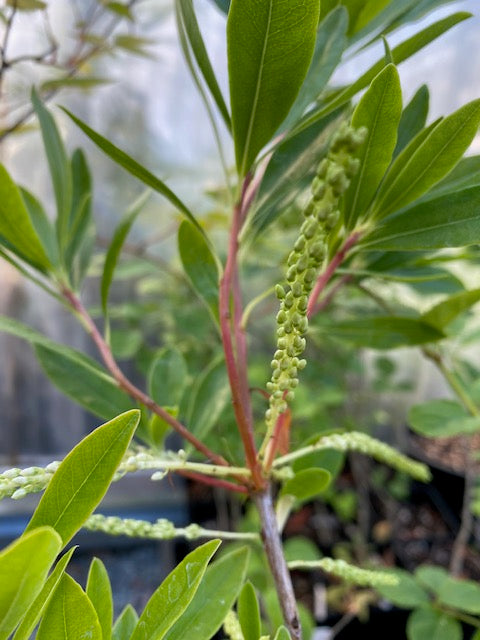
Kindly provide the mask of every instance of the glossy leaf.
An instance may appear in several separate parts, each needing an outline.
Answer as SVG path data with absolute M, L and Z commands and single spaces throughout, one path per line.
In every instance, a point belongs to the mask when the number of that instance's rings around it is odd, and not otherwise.
M 291 637 L 287 629 L 283 626 L 281 626 L 277 631 L 274 640 L 291 640 Z
M 449 615 L 436 611 L 429 607 L 425 607 L 417 609 L 412 613 L 407 622 L 407 636 L 408 640 L 423 640 L 430 638 L 437 640 L 462 640 L 463 636 L 462 628 L 459 622 Z
M 362 246 L 371 250 L 396 251 L 401 250 L 410 251 L 436 249 L 468 246 L 480 242 L 480 217 L 478 213 L 480 202 L 480 185 L 411 205 L 398 214 L 386 220 L 372 232 L 366 236 L 362 242 Z
M 78 583 L 67 574 L 63 574 L 60 582 L 50 602 L 37 632 L 36 640 L 77 640 L 87 638 L 91 640 L 102 640 L 102 632 L 95 609 L 87 596 Z
M 154 399 L 156 403 L 162 406 L 174 407 L 179 405 L 186 385 L 188 372 L 185 360 L 181 353 L 174 347 L 167 347 L 162 350 L 153 362 L 149 372 L 148 379 L 149 394 Z
M 77 547 L 71 547 L 56 564 L 54 569 L 43 585 L 42 589 L 26 612 L 14 635 L 13 640 L 28 640 L 33 632 L 40 619 L 48 605 L 57 587 L 76 548 Z
M 440 399 L 434 400 L 414 406 L 410 410 L 408 416 L 408 421 L 412 429 L 416 432 L 427 437 L 447 437 L 457 435 L 464 433 L 474 433 L 480 430 L 480 418 L 471 416 L 462 405 L 455 401 L 451 400 Z
M 183 561 L 171 572 L 149 600 L 132 635 L 130 640 L 162 640 L 175 623 L 186 610 L 198 589 L 208 564 L 221 542 L 217 540 L 213 540 L 196 549 L 185 557 Z
M 37 236 L 46 254 L 51 265 L 54 266 L 58 265 L 59 260 L 58 251 L 57 240 L 54 228 L 41 204 L 35 196 L 24 188 L 20 188 L 20 192 L 24 203 Z
M 348 23 L 348 13 L 343 5 L 339 5 L 324 18 L 318 27 L 314 51 L 311 63 L 308 72 L 297 97 L 288 115 L 281 128 L 286 130 L 299 119 L 305 111 L 319 96 L 325 87 L 331 75 L 339 63 L 347 43 L 346 34 Z
M 357 106 L 352 117 L 352 126 L 356 128 L 365 127 L 368 132 L 364 143 L 354 155 L 360 162 L 359 171 L 351 178 L 351 182 L 344 199 L 345 221 L 348 228 L 352 228 L 356 222 L 367 210 L 390 163 L 397 139 L 397 130 L 402 110 L 402 95 L 398 73 L 394 65 L 389 64 L 373 81 L 370 87 Z
M 195 226 L 203 233 L 204 233 L 200 225 L 186 205 L 169 189 L 167 185 L 160 180 L 144 167 L 104 137 L 92 129 L 86 124 L 66 109 L 62 108 L 65 112 L 80 129 L 107 155 L 115 162 L 125 169 L 125 170 L 155 191 L 161 194 Z
M 469 309 L 480 300 L 480 288 L 468 291 L 462 292 L 453 295 L 437 304 L 422 315 L 424 321 L 440 329 L 445 328 L 461 314 Z
M 376 585 L 376 590 L 386 599 L 396 606 L 403 608 L 414 608 L 424 606 L 428 604 L 430 600 L 426 591 L 422 588 L 411 574 L 406 571 L 399 569 L 395 569 L 388 572 L 396 577 L 398 582 L 395 586 L 380 585 Z
M 51 265 L 46 252 L 35 229 L 20 191 L 4 167 L 0 164 L 0 243 L 37 268 L 43 271 L 48 271 Z
M 102 632 L 102 640 L 110 640 L 112 631 L 113 615 L 113 603 L 111 586 L 108 574 L 104 565 L 98 558 L 93 558 L 89 570 L 86 587 L 86 593 L 88 597 L 93 605 L 98 617 Z
M 294 477 L 286 481 L 283 486 L 280 493 L 281 496 L 288 495 L 294 496 L 297 500 L 302 502 L 310 500 L 325 490 L 329 486 L 331 479 L 331 475 L 326 469 L 312 468 L 299 470 Z
M 398 128 L 398 136 L 396 145 L 393 156 L 395 158 L 407 145 L 425 126 L 429 108 L 429 93 L 427 85 L 422 85 L 415 94 L 404 110 L 401 117 Z
M 188 411 L 188 423 L 192 432 L 200 439 L 204 440 L 218 420 L 230 398 L 230 388 L 223 358 L 222 360 L 211 363 L 202 373 L 195 383 L 192 393 Z
M 97 428 L 77 445 L 62 462 L 49 483 L 25 531 L 30 531 L 36 527 L 46 525 L 51 526 L 59 533 L 65 546 L 103 498 L 127 449 L 140 418 L 140 411 L 132 410 L 121 415 Z
M 230 115 L 210 61 L 199 27 L 196 17 L 192 0 L 177 0 L 177 5 L 180 11 L 183 23 L 191 49 L 200 70 L 221 115 L 228 129 L 231 127 Z
M 55 346 L 46 346 L 42 344 L 36 344 L 34 348 L 36 356 L 42 368 L 52 383 L 56 386 L 66 395 L 85 408 L 101 418 L 108 419 L 121 412 L 130 409 L 134 403 L 118 386 L 116 382 L 93 360 L 74 350 L 64 347 L 60 349 Z
M 113 627 L 112 634 L 112 640 L 130 640 L 132 634 L 138 622 L 138 615 L 132 606 L 128 603 L 118 617 Z
M 178 245 L 180 257 L 183 267 L 195 291 L 206 305 L 213 318 L 218 322 L 218 300 L 219 274 L 218 263 L 204 235 L 199 233 L 198 229 L 185 220 L 179 227 L 178 236 Z
M 442 180 L 433 187 L 428 193 L 423 196 L 422 200 L 435 198 L 441 195 L 462 190 L 469 187 L 480 185 L 480 156 L 471 156 L 463 158 L 451 172 Z
M 457 12 L 425 28 L 392 49 L 392 55 L 395 65 L 399 65 L 459 23 L 471 17 L 471 13 L 463 12 Z M 329 102 L 306 116 L 295 129 L 295 133 L 305 129 L 334 110 L 348 103 L 356 94 L 369 85 L 386 64 L 383 57 L 373 65 L 358 79 L 339 93 Z
M 193 599 L 184 613 L 164 637 L 165 640 L 174 640 L 190 638 L 197 640 L 210 640 L 221 626 L 228 612 L 232 607 L 239 593 L 244 581 L 248 563 L 249 551 L 245 546 L 227 554 L 216 561 L 208 568 L 202 581 Z
M 319 159 L 326 153 L 331 135 L 338 123 L 339 119 L 343 112 L 337 111 L 314 124 L 309 128 L 292 137 L 288 138 L 277 147 L 268 165 L 259 190 L 253 215 L 247 225 L 246 238 L 253 239 L 266 229 L 299 195 L 312 181 Z
M 480 586 L 475 582 L 471 580 L 464 580 L 458 579 L 448 576 L 439 586 L 437 594 L 439 602 L 447 607 L 457 609 L 475 615 L 480 615 Z
M 26 611 L 32 604 L 44 585 L 49 570 L 61 548 L 61 538 L 52 528 L 44 526 L 36 529 L 16 540 L 0 552 L 0 578 L 2 587 L 0 593 L 0 640 L 6 640 L 24 616 Z
M 450 172 L 460 159 L 471 143 L 480 125 L 480 100 L 476 100 L 462 107 L 451 115 L 445 118 L 432 130 L 430 134 L 409 158 L 407 163 L 403 163 L 402 153 L 392 165 L 377 195 L 374 205 L 374 216 L 379 217 L 386 217 L 391 213 L 407 205 L 425 193 L 435 184 Z M 402 166 L 401 170 L 397 170 L 397 162 Z
M 114 234 L 105 257 L 101 283 L 101 299 L 103 312 L 106 317 L 108 314 L 108 296 L 114 273 L 123 245 L 136 218 L 143 208 L 149 196 L 149 192 L 144 192 L 133 204 L 127 212 L 115 230 Z
M 330 335 L 339 337 L 358 346 L 380 349 L 391 349 L 406 346 L 411 346 L 438 341 L 446 336 L 443 332 L 420 319 L 396 316 L 375 316 L 335 322 L 337 323 L 319 327 L 321 331 L 325 331 Z
M 259 606 L 255 590 L 251 582 L 247 581 L 243 587 L 238 598 L 237 607 L 238 617 L 241 628 L 243 634 L 244 640 L 258 640 L 261 635 L 261 622 Z
M 64 247 L 67 241 L 68 229 L 68 222 L 72 200 L 72 178 L 69 161 L 62 140 L 55 122 L 50 112 L 43 104 L 34 88 L 32 94 L 32 103 L 41 127 L 42 136 L 51 176 L 57 208 L 57 235 L 60 247 Z
M 287 3 L 282 0 L 268 0 L 260 3 L 255 0 L 232 0 L 227 23 L 227 46 L 233 133 L 237 168 L 240 175 L 244 176 L 250 168 L 259 152 L 270 140 L 288 113 L 297 95 L 308 70 L 313 53 L 319 16 L 319 0 L 291 0 Z

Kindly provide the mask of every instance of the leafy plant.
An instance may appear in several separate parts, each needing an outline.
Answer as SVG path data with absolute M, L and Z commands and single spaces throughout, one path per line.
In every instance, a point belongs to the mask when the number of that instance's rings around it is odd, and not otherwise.
M 260 632 L 297 640 L 303 636 L 289 569 L 324 571 L 356 585 L 402 589 L 402 576 L 361 568 L 330 558 L 286 558 L 280 535 L 292 512 L 304 502 L 323 495 L 346 453 L 359 452 L 421 481 L 430 479 L 427 467 L 365 433 L 348 427 L 348 414 L 324 409 L 329 421 L 323 430 L 304 413 L 301 380 L 316 399 L 319 379 L 331 365 L 320 356 L 330 346 L 334 362 L 351 359 L 353 346 L 385 350 L 414 345 L 440 369 L 459 401 L 431 405 L 410 412 L 413 427 L 431 433 L 472 432 L 478 429 L 477 399 L 456 365 L 446 358 L 451 329 L 479 299 L 478 290 L 468 290 L 445 269 L 449 259 L 475 265 L 477 254 L 464 248 L 480 243 L 478 158 L 463 158 L 480 125 L 480 99 L 460 107 L 453 113 L 427 125 L 428 91 L 424 86 L 404 108 L 397 65 L 471 15 L 460 11 L 432 24 L 391 49 L 385 39 L 385 55 L 348 87 L 327 87 L 328 79 L 346 52 L 352 54 L 434 9 L 438 2 L 336 3 L 235 0 L 217 5 L 228 11 L 226 34 L 230 97 L 229 109 L 206 49 L 191 0 L 176 0 L 175 7 L 180 43 L 195 83 L 207 108 L 223 159 L 218 119 L 231 135 L 236 167 L 234 183 L 226 166 L 226 187 L 219 196 L 228 224 L 226 243 L 151 171 L 66 109 L 67 115 L 106 155 L 169 202 L 182 218 L 178 231 L 178 256 L 186 280 L 202 306 L 171 308 L 170 335 L 152 350 L 145 345 L 137 360 L 149 392 L 133 383 L 120 368 L 114 353 L 140 353 L 141 336 L 115 344 L 117 325 L 109 294 L 119 269 L 122 248 L 147 196 L 133 204 L 119 223 L 105 257 L 100 289 L 103 330 L 83 303 L 79 292 L 91 264 L 94 229 L 91 201 L 92 186 L 86 158 L 79 149 L 69 156 L 52 116 L 34 90 L 31 101 L 41 129 L 56 203 L 55 224 L 32 194 L 17 186 L 4 167 L 0 174 L 0 255 L 73 313 L 95 344 L 102 364 L 6 317 L 1 319 L 0 328 L 29 342 L 48 377 L 65 393 L 99 417 L 109 419 L 134 405 L 141 409 L 124 413 L 86 438 L 59 466 L 8 471 L 1 476 L 1 495 L 15 498 L 47 488 L 23 538 L 7 553 L 7 569 L 33 535 L 41 535 L 53 558 L 31 569 L 38 573 L 35 590 L 25 592 L 34 610 L 23 624 L 17 614 L 6 628 L 7 635 L 21 622 L 29 633 L 42 615 L 38 637 L 51 637 L 63 612 L 81 610 L 83 629 L 68 615 L 67 633 L 106 637 L 111 630 L 109 585 L 101 564 L 92 564 L 86 592 L 60 569 L 45 577 L 61 544 L 68 542 L 80 526 L 109 533 L 158 538 L 175 536 L 238 539 L 259 548 L 271 572 L 264 598 L 269 621 L 260 619 L 256 590 L 245 580 L 247 552 L 236 548 L 206 569 L 218 542 L 210 542 L 191 553 L 155 592 L 138 621 L 132 608 L 127 608 L 113 627 L 111 638 L 211 638 L 221 625 L 231 638 L 258 639 Z M 90 515 L 113 479 L 138 469 L 151 469 L 153 481 L 175 472 L 250 500 L 257 510 L 258 526 L 253 532 L 209 531 L 194 524 L 180 529 L 165 521 L 153 523 Z M 419 586 L 411 606 L 426 603 L 412 615 L 409 635 L 445 626 L 459 633 L 451 613 L 428 605 Z M 382 284 L 392 282 L 444 294 L 426 311 L 394 298 Z M 452 558 L 452 573 L 459 574 L 472 523 L 468 507 Z M 271 343 L 272 324 L 257 313 L 259 304 L 274 305 L 277 297 L 276 346 Z M 276 259 L 261 270 L 256 262 L 272 236 L 277 243 Z M 173 429 L 184 440 L 184 450 L 165 450 L 165 435 Z M 206 319 L 205 340 L 197 339 L 197 315 Z M 106 7 L 123 17 L 129 6 L 109 2 Z M 120 40 L 126 49 L 139 49 L 137 39 Z M 137 443 L 126 450 L 138 420 Z M 458 619 L 464 609 L 446 598 Z M 249 356 L 249 340 L 262 345 Z M 48 606 L 34 603 L 41 592 Z M 178 302 L 178 283 L 170 298 Z

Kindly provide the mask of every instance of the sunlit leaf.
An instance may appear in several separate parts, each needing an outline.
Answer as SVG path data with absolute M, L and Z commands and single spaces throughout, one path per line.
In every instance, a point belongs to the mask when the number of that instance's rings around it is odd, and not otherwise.
M 95 608 L 102 631 L 102 640 L 110 640 L 112 631 L 113 615 L 113 606 L 112 591 L 108 574 L 103 563 L 97 558 L 93 558 L 89 570 L 86 587 L 86 594 Z

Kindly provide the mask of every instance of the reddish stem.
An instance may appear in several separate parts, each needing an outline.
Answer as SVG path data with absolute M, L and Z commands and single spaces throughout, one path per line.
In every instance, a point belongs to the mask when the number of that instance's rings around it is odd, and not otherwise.
M 288 444 L 289 438 L 289 432 L 291 420 L 291 412 L 288 407 L 286 411 L 278 416 L 270 442 L 267 451 L 264 464 L 265 470 L 269 470 L 271 467 L 277 453 L 281 447 L 283 438 L 285 438 Z
M 221 456 L 212 451 L 192 434 L 185 426 L 156 403 L 146 394 L 130 382 L 123 373 L 116 362 L 110 348 L 99 331 L 90 315 L 81 302 L 71 290 L 64 288 L 61 292 L 73 309 L 78 313 L 95 344 L 107 368 L 121 389 L 133 398 L 148 408 L 166 422 L 187 441 L 213 462 L 218 465 L 228 466 L 228 462 Z
M 216 478 L 209 477 L 202 474 L 183 470 L 177 470 L 176 473 L 185 477 L 202 483 L 211 486 L 224 489 L 235 492 L 244 494 L 248 494 L 248 490 L 245 486 L 241 486 L 237 484 L 227 481 Z
M 247 356 L 246 337 L 244 331 L 240 328 L 242 313 L 239 282 L 237 257 L 238 249 L 238 238 L 246 213 L 243 202 L 250 178 L 244 181 L 242 195 L 238 204 L 234 208 L 232 225 L 230 234 L 228 254 L 224 272 L 219 289 L 219 309 L 220 325 L 226 365 L 232 396 L 232 403 L 239 431 L 245 451 L 246 462 L 252 473 L 252 477 L 255 487 L 259 488 L 265 485 L 258 460 L 254 437 L 247 377 Z M 234 309 L 232 332 L 230 307 L 231 299 L 232 293 Z M 234 346 L 233 335 L 235 339 L 236 353 Z
M 336 270 L 345 259 L 350 250 L 358 241 L 361 236 L 360 232 L 356 231 L 351 234 L 340 249 L 331 260 L 324 272 L 321 273 L 310 296 L 307 309 L 307 317 L 310 318 L 319 310 L 318 308 L 317 301 Z

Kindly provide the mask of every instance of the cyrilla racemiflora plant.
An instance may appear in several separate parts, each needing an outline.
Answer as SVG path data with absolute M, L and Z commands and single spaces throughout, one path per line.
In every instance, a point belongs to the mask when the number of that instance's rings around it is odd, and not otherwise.
M 354 51 L 359 42 L 370 44 L 423 13 L 412 3 L 367 3 L 360 13 L 352 6 L 319 4 L 318 0 L 280 1 L 233 0 L 229 7 L 226 27 L 230 107 L 225 102 L 204 44 L 191 0 L 178 0 L 175 5 L 179 37 L 187 63 L 208 109 L 222 156 L 220 125 L 232 134 L 236 168 L 234 185 L 226 167 L 227 191 L 232 202 L 228 239 L 221 259 L 200 220 L 164 182 L 73 114 L 67 114 L 107 155 L 144 183 L 167 198 L 184 218 L 178 233 L 180 259 L 193 288 L 208 308 L 222 347 L 222 363 L 213 362 L 195 388 L 202 405 L 189 411 L 190 422 L 179 411 L 184 362 L 177 349 L 168 346 L 151 365 L 148 393 L 133 383 L 120 368 L 112 352 L 108 296 L 122 246 L 143 202 L 136 202 L 119 225 L 106 255 L 101 284 L 104 332 L 97 326 L 78 293 L 90 261 L 93 235 L 90 176 L 84 154 L 78 150 L 69 158 L 53 119 L 34 91 L 32 99 L 42 132 L 53 183 L 57 214 L 54 226 L 33 194 L 17 186 L 3 167 L 0 176 L 0 255 L 71 310 L 94 341 L 104 366 L 5 317 L 0 328 L 30 341 L 46 373 L 63 391 L 106 420 L 135 403 L 144 411 L 138 434 L 148 445 L 161 443 L 166 429 L 173 429 L 185 440 L 185 448 L 174 454 L 155 447 L 132 448 L 121 465 L 120 474 L 141 468 L 155 470 L 154 480 L 171 471 L 238 494 L 254 502 L 261 522 L 261 538 L 288 632 L 294 640 L 302 637 L 292 584 L 281 541 L 282 528 L 295 505 L 322 492 L 329 481 L 329 472 L 319 467 L 298 468 L 295 462 L 322 450 L 360 451 L 420 479 L 428 480 L 428 470 L 381 442 L 359 432 L 319 434 L 297 448 L 288 443 L 295 417 L 291 407 L 303 374 L 309 331 L 316 341 L 328 332 L 353 343 L 383 349 L 416 344 L 441 369 L 466 410 L 477 418 L 478 409 L 458 375 L 446 363 L 441 346 L 451 322 L 480 298 L 479 291 L 460 291 L 424 314 L 392 311 L 372 282 L 396 279 L 399 266 L 415 280 L 439 280 L 438 250 L 463 248 L 480 241 L 478 210 L 480 187 L 477 158 L 462 159 L 480 124 L 479 99 L 426 126 L 429 93 L 424 86 L 404 109 L 397 65 L 470 15 L 459 12 L 437 21 L 391 49 L 385 39 L 385 55 L 352 84 L 331 90 L 325 86 L 345 50 Z M 281 274 L 270 284 L 278 299 L 270 378 L 264 381 L 265 408 L 259 413 L 252 406 L 248 344 L 252 306 L 265 296 L 244 303 L 242 261 L 252 255 L 265 229 L 273 229 L 288 206 L 297 214 L 296 230 Z M 243 464 L 234 464 L 239 452 L 220 451 L 207 436 L 222 411 L 207 402 L 210 391 L 226 370 L 235 426 L 243 451 Z M 126 522 L 94 515 L 87 526 L 116 533 L 155 537 L 210 535 L 198 527 L 178 531 L 168 523 Z M 322 321 L 323 311 L 349 287 L 357 287 L 383 308 L 383 314 Z M 47 486 L 54 467 L 2 476 L 3 495 L 18 497 Z M 383 574 L 364 574 L 360 570 L 325 559 L 307 568 L 322 568 L 359 583 L 389 581 Z M 234 638 L 236 619 L 233 614 L 226 623 Z M 351 102 L 361 90 L 367 90 L 352 110 Z M 416 272 L 428 263 L 427 275 Z

